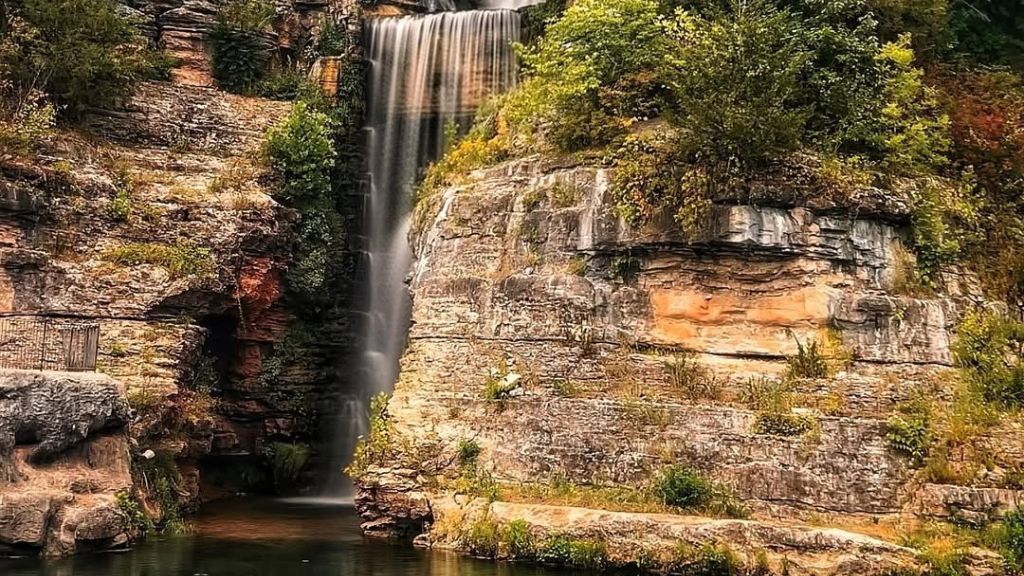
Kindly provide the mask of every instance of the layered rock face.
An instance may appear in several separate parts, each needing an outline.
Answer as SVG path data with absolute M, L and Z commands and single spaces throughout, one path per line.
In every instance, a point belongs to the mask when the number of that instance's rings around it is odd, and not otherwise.
M 106 549 L 127 545 L 134 530 L 117 503 L 116 494 L 131 487 L 128 429 L 129 410 L 121 385 L 102 374 L 12 371 L 0 371 L 0 552 L 35 553 L 62 555 L 84 550 Z
M 949 398 L 950 345 L 960 306 L 969 296 L 967 279 L 949 277 L 950 293 L 925 300 L 898 295 L 889 290 L 907 221 L 906 205 L 869 189 L 840 205 L 811 190 L 801 196 L 783 184 L 757 192 L 772 202 L 719 198 L 706 233 L 697 242 L 685 243 L 670 219 L 636 231 L 620 220 L 609 190 L 610 172 L 603 168 L 529 158 L 478 171 L 466 182 L 419 205 L 412 237 L 418 258 L 412 275 L 413 321 L 401 376 L 386 413 L 398 436 L 451 456 L 460 442 L 471 440 L 482 449 L 477 462 L 500 484 L 516 487 L 561 483 L 644 488 L 667 465 L 686 465 L 729 487 L 761 523 L 773 527 L 778 519 L 853 526 L 899 517 L 947 517 L 953 514 L 998 514 L 1021 501 L 1021 492 L 1005 488 L 1001 474 L 1022 458 L 1019 430 L 1009 423 L 988 433 L 995 467 L 967 487 L 918 483 L 909 463 L 888 447 L 886 422 L 898 405 L 922 391 L 937 398 Z M 362 507 L 371 527 L 386 531 L 429 529 L 443 498 L 412 472 L 378 467 L 363 477 Z M 766 392 L 786 374 L 787 361 L 813 344 L 854 360 L 827 377 L 794 379 L 784 397 L 806 428 L 789 433 L 764 425 Z M 808 574 L 874 574 L 886 568 L 852 549 L 853 563 L 801 561 L 800 545 L 744 544 L 750 552 L 766 546 L 788 554 Z M 719 539 L 712 530 L 688 539 L 705 543 Z M 575 533 L 571 520 L 546 527 Z

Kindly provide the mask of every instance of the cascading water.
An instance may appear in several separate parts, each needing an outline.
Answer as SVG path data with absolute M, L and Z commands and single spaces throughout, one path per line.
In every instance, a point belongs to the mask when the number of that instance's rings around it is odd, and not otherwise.
M 413 261 L 407 236 L 413 186 L 421 168 L 437 157 L 443 146 L 445 126 L 453 122 L 467 129 L 478 106 L 491 95 L 508 89 L 516 82 L 517 64 L 511 44 L 519 39 L 519 14 L 510 10 L 477 10 L 368 20 L 366 27 L 367 56 L 370 63 L 367 128 L 369 187 L 364 210 L 365 257 L 360 270 L 362 282 L 362 338 L 356 394 L 343 408 L 347 430 L 341 430 L 338 449 L 345 455 L 351 454 L 357 436 L 366 432 L 366 415 L 371 396 L 392 390 L 398 375 L 399 359 L 405 345 L 409 325 L 411 304 L 405 281 Z

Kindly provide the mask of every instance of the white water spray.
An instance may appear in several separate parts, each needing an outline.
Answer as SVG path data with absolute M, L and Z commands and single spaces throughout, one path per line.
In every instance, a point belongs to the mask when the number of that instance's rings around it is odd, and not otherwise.
M 482 10 L 368 20 L 366 28 L 367 56 L 371 65 L 368 89 L 367 152 L 370 185 L 364 208 L 365 253 L 361 267 L 362 293 L 359 308 L 362 314 L 361 345 L 355 395 L 344 404 L 339 448 L 351 455 L 356 435 L 366 432 L 369 399 L 378 393 L 391 391 L 398 377 L 399 360 L 405 346 L 410 319 L 411 304 L 406 283 L 413 259 L 407 238 L 413 188 L 422 168 L 437 157 L 444 144 L 445 126 L 453 122 L 467 130 L 477 108 L 491 95 L 510 89 L 517 79 L 517 64 L 511 44 L 520 38 L 519 14 L 509 10 Z

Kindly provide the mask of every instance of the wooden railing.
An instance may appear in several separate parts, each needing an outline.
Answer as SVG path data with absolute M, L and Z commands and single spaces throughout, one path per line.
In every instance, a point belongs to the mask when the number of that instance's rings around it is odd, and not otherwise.
M 95 371 L 99 342 L 99 324 L 58 318 L 31 316 L 1 316 L 0 321 L 0 368 L 32 370 L 75 371 Z

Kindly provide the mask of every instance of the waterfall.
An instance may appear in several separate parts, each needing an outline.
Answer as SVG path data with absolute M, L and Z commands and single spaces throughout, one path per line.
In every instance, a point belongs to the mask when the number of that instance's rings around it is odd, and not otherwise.
M 455 123 L 467 130 L 477 107 L 491 95 L 512 88 L 517 78 L 517 64 L 511 44 L 519 39 L 519 14 L 509 10 L 479 10 L 367 20 L 365 32 L 370 72 L 368 87 L 367 148 L 369 183 L 363 213 L 364 257 L 360 267 L 361 293 L 358 306 L 362 320 L 356 389 L 344 411 L 366 413 L 371 396 L 392 390 L 398 376 L 399 360 L 405 346 L 410 319 L 411 303 L 406 283 L 413 259 L 407 238 L 413 188 L 423 167 L 441 152 L 446 124 Z M 354 421 L 365 434 L 366 420 L 348 417 L 339 433 L 338 448 L 350 454 L 355 439 L 349 427 Z

